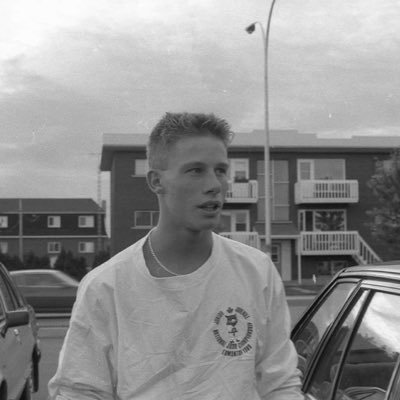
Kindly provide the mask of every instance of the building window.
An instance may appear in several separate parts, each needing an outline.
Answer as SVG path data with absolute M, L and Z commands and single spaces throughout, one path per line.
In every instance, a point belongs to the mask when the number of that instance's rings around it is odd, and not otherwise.
M 221 216 L 219 228 L 218 227 L 219 232 L 250 232 L 249 210 L 224 210 L 221 212 Z
M 234 182 L 247 182 L 249 179 L 249 161 L 248 159 L 236 158 L 231 158 L 233 159 L 229 159 L 229 178 Z
M 48 242 L 48 246 L 47 244 L 48 249 L 48 253 L 60 253 L 61 251 L 61 243 L 59 242 Z
M 272 200 L 272 220 L 277 221 L 285 221 L 289 220 L 289 168 L 288 161 L 284 160 L 273 160 L 272 163 Z
M 134 226 L 137 228 L 151 228 L 157 225 L 158 221 L 159 213 L 158 211 L 135 211 L 134 214 Z
M 94 226 L 94 216 L 79 216 L 78 222 L 78 226 L 84 228 L 93 228 Z
M 341 180 L 345 179 L 345 159 L 299 159 L 297 163 L 297 169 L 298 181 L 307 180 Z
M 280 264 L 281 260 L 281 245 L 279 244 L 272 244 L 271 247 L 271 260 L 272 260 L 274 264 Z
M 147 159 L 136 159 L 135 162 L 135 168 L 134 175 L 137 176 L 146 176 L 147 173 L 149 169 Z
M 316 210 L 299 210 L 299 226 L 301 231 L 343 231 L 347 230 L 346 210 L 323 210 L 320 209 Z
M 79 242 L 78 249 L 80 254 L 81 253 L 94 253 L 94 242 Z
M 290 219 L 289 194 L 289 162 L 286 160 L 272 160 L 270 164 L 270 180 L 271 188 L 270 192 L 271 196 L 271 217 L 272 221 L 287 221 Z M 258 210 L 258 215 L 257 219 L 261 221 L 265 220 L 265 188 L 264 165 L 264 161 L 260 159 L 257 163 L 257 176 L 259 191 L 259 200 L 257 204 Z
M 61 226 L 61 217 L 59 216 L 48 216 L 47 220 L 49 229 L 50 228 L 60 228 Z
M 0 216 L 0 228 L 8 228 L 8 216 Z
M 8 252 L 8 242 L 0 242 L 0 253 L 3 254 L 7 254 Z

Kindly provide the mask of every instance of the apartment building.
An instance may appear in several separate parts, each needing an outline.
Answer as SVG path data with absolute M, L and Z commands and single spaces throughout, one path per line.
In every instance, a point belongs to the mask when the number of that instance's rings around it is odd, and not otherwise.
M 0 253 L 19 256 L 22 261 L 25 254 L 32 252 L 37 256 L 49 256 L 50 264 L 53 265 L 62 249 L 70 251 L 76 256 L 85 258 L 88 266 L 92 265 L 96 253 L 106 248 L 108 239 L 105 229 L 105 213 L 104 204 L 101 208 L 94 200 L 87 198 L 1 198 L 0 203 Z
M 270 135 L 271 231 L 271 256 L 285 281 L 333 273 L 344 266 L 390 259 L 391 255 L 382 243 L 376 241 L 367 225 L 368 219 L 367 212 L 378 202 L 366 184 L 374 173 L 376 161 L 389 159 L 391 151 L 400 145 L 398 138 L 362 136 L 336 139 L 322 138 L 314 134 L 299 133 L 295 130 L 272 130 Z M 147 188 L 146 179 L 147 164 L 145 148 L 148 135 L 136 134 L 105 134 L 103 142 L 101 165 L 102 171 L 111 171 L 111 253 L 115 254 L 145 235 L 157 223 L 158 209 L 156 196 Z M 229 190 L 227 194 L 218 233 L 258 248 L 265 252 L 264 131 L 255 131 L 248 133 L 236 133 L 228 154 L 230 163 Z

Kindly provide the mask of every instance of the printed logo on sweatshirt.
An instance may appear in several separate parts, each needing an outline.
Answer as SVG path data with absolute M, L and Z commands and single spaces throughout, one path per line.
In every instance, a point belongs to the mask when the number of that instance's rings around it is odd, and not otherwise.
M 253 334 L 253 324 L 250 320 L 250 315 L 243 308 L 239 307 L 234 308 L 230 307 L 227 310 L 218 312 L 214 319 L 214 326 L 213 333 L 216 340 L 223 348 L 221 353 L 222 355 L 231 357 L 240 356 L 251 351 L 252 350 L 252 346 L 249 341 Z

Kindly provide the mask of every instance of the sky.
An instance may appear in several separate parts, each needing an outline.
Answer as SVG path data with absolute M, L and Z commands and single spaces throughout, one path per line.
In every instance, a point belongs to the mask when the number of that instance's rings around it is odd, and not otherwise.
M 0 197 L 90 197 L 96 200 L 100 191 L 102 199 L 109 199 L 109 173 L 98 173 L 103 133 L 148 133 L 166 111 L 212 112 L 228 120 L 235 132 L 247 132 L 264 127 L 264 72 L 265 58 L 262 25 L 265 29 L 270 0 L 0 0 Z M 400 0 L 276 0 L 271 22 L 268 53 L 270 129 L 295 129 L 300 132 L 332 137 L 348 137 L 352 135 L 398 135 L 400 141 Z M 259 21 L 253 34 L 247 34 L 245 28 L 254 21 Z

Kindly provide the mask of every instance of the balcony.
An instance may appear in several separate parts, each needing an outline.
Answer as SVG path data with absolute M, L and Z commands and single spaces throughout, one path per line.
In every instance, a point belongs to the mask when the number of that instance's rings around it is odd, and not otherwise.
M 301 242 L 301 255 L 331 255 L 335 254 L 340 255 L 351 255 L 358 252 L 358 231 L 320 231 L 316 232 L 300 232 Z
M 359 263 L 364 264 L 382 261 L 380 259 L 380 258 L 358 233 L 358 231 L 329 231 L 307 232 L 300 232 L 300 251 L 301 255 L 352 255 Z
M 256 232 L 220 232 L 219 235 L 245 244 L 258 249 L 260 248 L 260 241 L 259 234 Z
M 358 180 L 303 180 L 295 183 L 295 200 L 296 204 L 311 203 L 357 203 L 359 200 Z
M 226 203 L 256 203 L 258 200 L 258 182 L 255 180 L 250 180 L 247 182 L 229 182 L 228 190 L 226 194 L 226 198 L 225 199 Z

